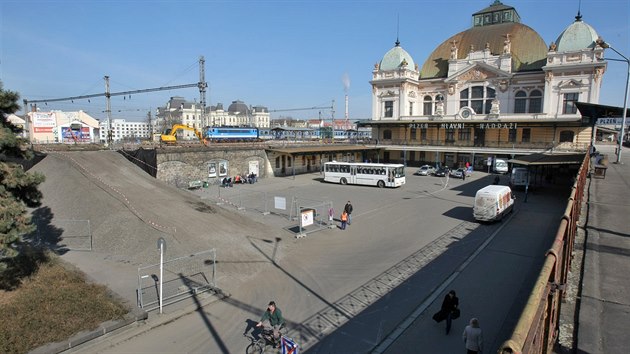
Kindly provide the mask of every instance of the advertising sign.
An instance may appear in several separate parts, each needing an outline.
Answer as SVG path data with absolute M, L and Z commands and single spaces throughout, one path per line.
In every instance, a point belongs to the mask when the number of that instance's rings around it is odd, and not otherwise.
M 228 172 L 228 166 L 227 161 L 220 161 L 219 164 L 219 176 L 227 176 Z
M 208 176 L 212 178 L 217 176 L 216 162 L 210 162 L 208 166 Z
M 56 125 L 56 118 L 55 113 L 51 112 L 46 113 L 40 112 L 33 112 L 32 115 L 33 128 L 35 133 L 52 133 L 53 129 Z
M 303 210 L 301 213 L 301 226 L 304 227 L 311 225 L 313 225 L 313 215 L 314 210 L 313 209 L 309 209 L 307 210 Z
M 61 129 L 62 137 L 62 141 L 65 143 L 86 142 L 90 142 L 91 140 L 89 127 L 81 127 L 80 130 L 74 130 L 69 127 L 62 127 Z

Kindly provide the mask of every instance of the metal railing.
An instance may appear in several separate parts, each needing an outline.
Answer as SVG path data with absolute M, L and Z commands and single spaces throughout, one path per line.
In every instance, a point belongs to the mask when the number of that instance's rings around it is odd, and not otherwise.
M 562 300 L 566 293 L 565 283 L 566 284 L 573 256 L 574 245 L 584 194 L 584 189 L 589 169 L 590 158 L 588 154 L 586 154 L 572 189 L 568 204 L 563 215 L 553 244 L 546 254 L 544 264 L 524 309 L 512 334 L 510 339 L 504 342 L 498 352 L 502 354 L 515 353 L 552 353 L 559 334 L 559 318 Z

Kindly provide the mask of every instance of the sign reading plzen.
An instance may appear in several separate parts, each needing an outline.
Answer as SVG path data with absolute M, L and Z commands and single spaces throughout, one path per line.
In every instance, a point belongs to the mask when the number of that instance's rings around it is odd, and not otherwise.
M 623 123 L 623 118 L 598 118 L 596 124 L 599 125 L 619 125 Z

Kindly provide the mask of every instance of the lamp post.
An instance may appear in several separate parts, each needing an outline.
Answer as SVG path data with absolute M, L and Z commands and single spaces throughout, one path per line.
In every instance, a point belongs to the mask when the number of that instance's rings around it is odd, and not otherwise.
M 629 92 L 630 74 L 630 59 L 625 56 L 618 51 L 603 40 L 604 39 L 599 38 L 596 43 L 603 48 L 608 48 L 612 50 L 624 59 L 607 59 L 609 60 L 626 62 L 627 66 L 627 72 L 626 85 L 624 99 L 624 103 L 622 115 L 622 121 L 619 139 L 619 143 L 617 155 L 616 163 L 620 163 L 621 156 L 623 144 L 625 124 L 626 124 L 627 108 Z

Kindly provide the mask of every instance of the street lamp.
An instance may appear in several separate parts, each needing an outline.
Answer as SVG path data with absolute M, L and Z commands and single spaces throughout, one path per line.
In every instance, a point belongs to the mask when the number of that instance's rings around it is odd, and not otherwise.
M 628 58 L 612 47 L 601 38 L 599 38 L 596 42 L 599 46 L 605 49 L 608 48 L 612 50 L 624 59 L 607 59 L 614 61 L 621 61 L 626 62 L 628 69 L 626 81 L 626 86 L 624 98 L 624 103 L 622 115 L 622 122 L 619 140 L 619 144 L 616 163 L 620 163 L 621 156 L 623 144 L 624 134 L 624 130 L 626 122 L 627 108 L 627 103 L 629 94 L 630 70 L 630 59 Z

